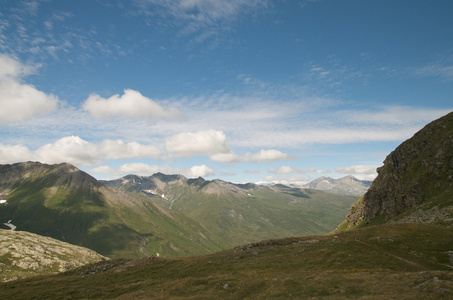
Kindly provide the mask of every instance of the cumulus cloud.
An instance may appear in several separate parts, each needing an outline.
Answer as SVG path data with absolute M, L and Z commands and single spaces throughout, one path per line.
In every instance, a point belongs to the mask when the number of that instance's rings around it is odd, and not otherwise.
M 273 149 L 269 149 L 271 150 L 260 150 L 260 152 L 254 154 L 248 153 L 244 155 L 244 160 L 250 162 L 268 162 L 285 160 L 290 159 L 289 155 L 280 151 Z
M 372 166 L 364 165 L 353 165 L 349 167 L 340 168 L 336 168 L 335 171 L 336 173 L 343 174 L 353 175 L 355 177 L 362 180 L 373 180 L 377 175 L 376 168 Z
M 22 78 L 32 73 L 36 70 L 36 66 L 27 66 L 22 64 L 13 58 L 0 53 L 0 123 L 2 123 L 26 120 L 36 115 L 47 114 L 56 109 L 59 101 L 57 97 L 51 94 L 47 94 L 37 89 L 34 86 L 20 82 Z
M 77 136 L 68 136 L 60 139 L 52 143 L 44 145 L 33 151 L 24 146 L 18 145 L 6 145 L 0 144 L 0 153 L 1 157 L 0 162 L 7 163 L 29 160 L 36 160 L 45 163 L 57 163 L 66 162 L 77 165 L 86 166 L 94 165 L 105 159 L 122 159 L 145 158 L 161 159 L 161 152 L 157 147 L 150 145 L 144 145 L 134 142 L 130 143 L 126 143 L 121 140 L 104 140 L 98 143 L 92 143 L 84 140 Z
M 170 153 L 182 157 L 191 157 L 197 155 L 215 155 L 232 153 L 227 143 L 226 135 L 222 131 L 208 130 L 207 131 L 189 132 L 184 132 L 171 136 L 166 139 L 166 150 Z
M 209 176 L 214 174 L 214 170 L 210 168 L 203 164 L 204 165 L 198 166 L 194 166 L 190 168 L 188 177 L 204 177 Z
M 82 108 L 90 113 L 95 118 L 99 119 L 115 117 L 146 118 L 144 117 L 155 118 L 167 118 L 182 117 L 182 113 L 178 110 L 174 108 L 165 109 L 158 103 L 144 96 L 140 92 L 126 88 L 123 95 L 116 94 L 106 99 L 96 94 L 91 94 L 82 105 Z
M 31 160 L 32 156 L 32 154 L 30 150 L 26 147 L 22 145 L 5 145 L 0 143 L 0 163 L 3 163 L 2 164 L 15 162 L 26 161 Z
M 103 140 L 99 145 L 99 149 L 101 153 L 104 153 L 107 159 L 116 159 L 139 158 L 149 158 L 160 159 L 162 152 L 160 149 L 155 146 L 151 145 L 143 145 L 136 142 L 125 143 L 121 140 Z
M 55 163 L 66 162 L 78 165 L 91 165 L 97 162 L 100 157 L 99 156 L 96 145 L 88 142 L 76 136 L 68 136 L 70 137 L 65 137 L 58 140 L 54 143 L 45 145 L 34 151 L 34 156 L 38 161 L 48 163 Z

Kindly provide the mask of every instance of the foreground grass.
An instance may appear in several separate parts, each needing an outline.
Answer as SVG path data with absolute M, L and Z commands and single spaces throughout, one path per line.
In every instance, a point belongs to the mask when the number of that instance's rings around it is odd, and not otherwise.
M 400 224 L 377 226 L 346 232 L 336 235 L 268 240 L 209 255 L 176 259 L 146 258 L 138 260 L 113 260 L 87 266 L 55 276 L 42 276 L 6 283 L 0 285 L 0 299 L 96 298 L 116 298 L 125 299 L 148 298 L 255 298 L 339 298 L 394 299 L 453 298 L 453 274 L 452 269 L 453 233 L 451 228 L 417 224 Z

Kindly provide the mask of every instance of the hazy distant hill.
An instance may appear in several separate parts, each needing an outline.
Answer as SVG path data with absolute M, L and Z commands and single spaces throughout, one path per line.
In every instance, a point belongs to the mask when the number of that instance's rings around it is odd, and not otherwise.
M 444 224 L 449 225 L 453 223 L 453 112 L 428 124 L 411 138 L 404 142 L 388 155 L 382 167 L 378 169 L 378 174 L 367 193 L 352 206 L 351 212 L 339 229 L 343 229 L 370 224 L 377 224 L 391 222 L 431 223 Z
M 281 186 L 263 186 L 252 184 L 235 184 L 219 180 L 206 181 L 202 178 L 188 179 L 180 175 L 166 175 L 158 173 L 148 177 L 129 175 L 115 181 L 101 181 L 105 184 L 115 188 L 120 191 L 130 193 L 136 197 L 142 197 L 150 199 L 158 205 L 180 212 L 201 224 L 210 231 L 231 246 L 271 238 L 328 233 L 338 225 L 347 213 L 350 206 L 357 198 L 352 196 L 334 195 L 326 192 Z
M 371 181 L 360 180 L 352 176 L 347 176 L 337 179 L 332 178 L 323 176 L 312 181 L 302 188 L 307 188 L 325 191 L 330 193 L 337 194 L 356 196 L 360 197 L 365 193 L 371 185 Z

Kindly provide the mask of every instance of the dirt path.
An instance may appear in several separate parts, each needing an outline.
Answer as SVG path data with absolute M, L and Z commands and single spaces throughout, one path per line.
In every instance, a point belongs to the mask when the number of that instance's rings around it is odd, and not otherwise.
M 419 268 L 421 270 L 426 270 L 427 268 L 421 264 L 420 263 L 409 260 L 394 254 L 386 250 L 384 250 L 380 248 L 366 242 L 358 240 L 355 240 L 355 241 L 365 245 L 377 251 L 391 256 L 411 266 Z

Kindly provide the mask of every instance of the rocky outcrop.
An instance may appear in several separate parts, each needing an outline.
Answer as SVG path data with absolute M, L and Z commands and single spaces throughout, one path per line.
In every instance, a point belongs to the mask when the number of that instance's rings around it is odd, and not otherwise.
M 69 244 L 47 237 L 37 235 L 32 233 L 20 231 L 0 230 L 0 281 L 7 281 L 42 274 L 51 274 L 66 271 L 73 268 L 107 259 L 105 257 L 89 249 Z
M 370 222 L 381 216 L 380 222 L 397 222 L 402 220 L 427 223 L 422 220 L 432 220 L 437 218 L 438 221 L 447 220 L 452 217 L 451 210 L 445 208 L 453 205 L 453 112 L 428 124 L 411 138 L 403 143 L 387 156 L 382 167 L 377 169 L 378 175 L 365 195 L 351 207 L 351 212 L 346 218 L 347 226 L 351 227 Z M 430 212 L 438 215 L 435 218 Z

